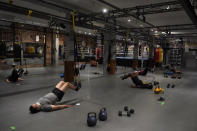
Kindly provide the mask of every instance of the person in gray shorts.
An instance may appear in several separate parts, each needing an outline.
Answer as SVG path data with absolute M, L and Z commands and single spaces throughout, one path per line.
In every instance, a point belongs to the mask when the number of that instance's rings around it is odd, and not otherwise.
M 73 90 L 78 91 L 81 87 L 76 84 L 75 86 L 72 84 L 68 82 L 60 81 L 52 91 L 52 92 L 49 93 L 39 99 L 36 103 L 31 105 L 29 108 L 29 109 L 32 114 L 35 113 L 40 112 L 38 111 L 50 112 L 56 110 L 64 109 L 65 108 L 72 107 L 72 105 L 56 105 L 57 102 L 61 101 L 62 97 L 63 97 L 65 92 L 66 92 L 67 88 L 69 88 Z

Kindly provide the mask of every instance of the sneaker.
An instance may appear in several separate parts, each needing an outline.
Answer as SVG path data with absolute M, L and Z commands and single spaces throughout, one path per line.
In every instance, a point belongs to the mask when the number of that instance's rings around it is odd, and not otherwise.
M 161 97 L 157 100 L 160 101 L 165 101 L 165 98 L 163 97 Z
M 123 80 L 126 79 L 127 76 L 124 75 L 124 76 L 119 77 Z

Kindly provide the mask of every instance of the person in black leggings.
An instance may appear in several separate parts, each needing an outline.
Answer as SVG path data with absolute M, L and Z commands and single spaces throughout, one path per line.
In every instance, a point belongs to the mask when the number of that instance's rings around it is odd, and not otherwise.
M 12 65 L 13 69 L 11 75 L 7 77 L 6 82 L 10 83 L 11 82 L 16 82 L 20 80 L 24 80 L 22 79 L 21 78 L 24 71 L 21 67 L 18 71 L 15 66 L 17 65 L 14 64 Z
M 147 74 L 148 70 L 149 69 L 146 69 L 142 71 L 138 71 L 131 73 L 130 73 L 121 77 L 122 80 L 126 79 L 130 77 L 135 85 L 137 86 L 135 87 L 142 88 L 152 89 L 153 87 L 152 83 L 144 84 L 143 81 L 138 78 L 138 75 L 142 75 L 145 76 Z

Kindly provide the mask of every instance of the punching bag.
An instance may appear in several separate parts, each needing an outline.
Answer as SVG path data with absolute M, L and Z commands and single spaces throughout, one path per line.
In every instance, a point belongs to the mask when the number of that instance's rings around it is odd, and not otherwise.
M 161 48 L 159 48 L 159 61 L 157 62 L 162 63 L 163 61 L 163 49 Z
M 97 48 L 97 60 L 101 59 L 100 58 L 100 50 L 101 49 Z
M 156 47 L 155 52 L 154 58 L 156 63 L 160 62 L 159 61 L 159 49 L 157 48 Z
M 30 54 L 34 54 L 35 52 L 35 48 L 32 46 L 29 47 L 29 52 Z

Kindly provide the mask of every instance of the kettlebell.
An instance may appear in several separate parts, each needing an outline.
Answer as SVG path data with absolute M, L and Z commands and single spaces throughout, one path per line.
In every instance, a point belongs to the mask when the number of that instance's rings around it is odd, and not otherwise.
M 107 113 L 106 108 L 102 108 L 99 113 L 99 120 L 102 121 L 106 121 L 107 119 Z
M 159 94 L 160 92 L 160 90 L 157 86 L 154 90 L 155 95 L 156 94 Z
M 96 113 L 94 112 L 89 112 L 87 118 L 87 124 L 90 128 L 91 127 L 95 126 L 97 122 Z

